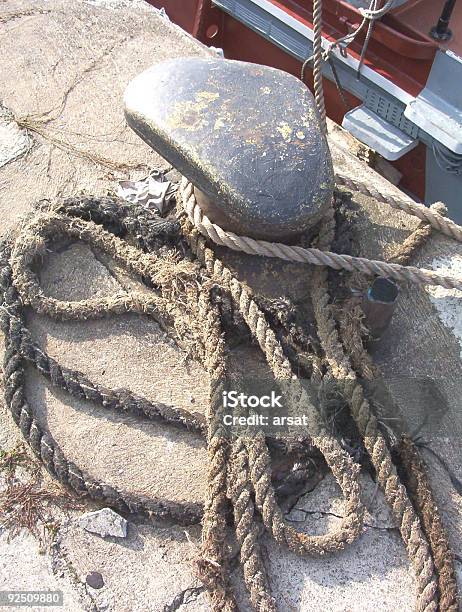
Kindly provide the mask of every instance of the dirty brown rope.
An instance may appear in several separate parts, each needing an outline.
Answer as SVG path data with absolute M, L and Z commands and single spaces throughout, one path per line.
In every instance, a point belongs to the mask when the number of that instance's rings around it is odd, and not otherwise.
M 455 612 L 459 610 L 458 591 L 454 562 L 454 558 L 446 531 L 442 522 L 440 514 L 429 483 L 427 474 L 419 453 L 414 443 L 408 436 L 404 435 L 398 444 L 397 453 L 402 467 L 403 479 L 411 498 L 419 513 L 423 528 L 430 542 L 433 554 L 435 566 L 437 572 L 440 597 L 439 605 L 441 610 L 445 612 Z
M 406 435 L 396 441 L 393 449 L 399 459 L 398 470 L 412 502 L 420 518 L 423 531 L 430 545 L 437 576 L 440 600 L 439 605 L 440 609 L 454 611 L 458 609 L 458 590 L 455 576 L 454 557 L 431 487 L 428 476 L 415 443 Z M 364 347 L 361 329 L 363 314 L 357 299 L 352 298 L 335 311 L 343 344 L 350 357 L 353 366 L 362 381 L 374 382 L 380 379 L 381 373 Z M 407 263 L 414 250 L 424 244 L 431 232 L 430 226 L 423 224 L 410 235 L 410 240 L 393 255 L 393 259 L 399 257 L 401 263 Z
M 423 531 L 429 542 L 437 574 L 439 595 L 439 606 L 441 610 L 453 612 L 458 609 L 458 592 L 455 574 L 454 557 L 429 481 L 427 473 L 420 458 L 418 450 L 414 443 L 406 434 L 396 444 L 396 453 L 399 459 L 399 472 L 421 521 Z M 379 369 L 373 362 L 363 343 L 363 337 L 361 333 L 361 309 L 354 297 L 336 313 L 343 344 L 351 358 L 352 365 L 362 380 L 369 381 L 380 378 L 381 374 Z M 423 221 L 392 255 L 391 260 L 407 266 L 417 249 L 424 245 L 434 229 Z M 446 214 L 444 204 L 438 203 L 430 207 L 440 214 Z
M 329 296 L 327 270 L 319 267 L 315 273 L 313 280 L 312 298 L 319 337 L 325 353 L 325 358 L 332 374 L 349 403 L 351 413 L 360 433 L 363 437 L 365 446 L 376 472 L 377 480 L 391 509 L 395 521 L 399 528 L 417 579 L 417 610 L 437 611 L 437 590 L 434 578 L 433 562 L 427 541 L 420 528 L 420 522 L 412 507 L 405 490 L 399 480 L 383 435 L 379 431 L 377 420 L 372 411 L 340 340 Z M 319 245 L 326 248 L 330 245 L 334 236 L 335 224 L 333 214 L 323 225 L 323 233 L 319 239 Z
M 458 590 L 454 562 L 454 555 L 451 549 L 447 533 L 443 524 L 436 501 L 433 494 L 428 475 L 417 447 L 409 436 L 403 435 L 396 446 L 396 452 L 399 460 L 403 481 L 421 520 L 423 530 L 430 544 L 432 552 L 437 575 L 440 600 L 439 604 L 441 611 L 456 612 L 459 608 Z M 392 260 L 404 265 L 408 264 L 417 250 L 421 247 L 434 229 L 423 221 L 418 228 L 405 240 L 398 251 L 393 254 Z M 441 203 L 436 203 L 430 208 L 441 215 L 446 215 L 446 207 Z M 362 356 L 370 356 L 364 348 Z
M 396 209 L 418 218 L 427 223 L 433 228 L 450 237 L 462 243 L 462 227 L 445 217 L 437 211 L 416 202 L 402 194 L 399 197 L 390 191 L 382 191 L 373 186 L 371 181 L 365 182 L 351 177 L 337 171 L 335 177 L 337 185 L 345 187 L 351 191 L 355 191 L 367 196 L 380 203 L 388 205 Z
M 417 575 L 418 585 L 418 609 L 432 610 L 437 608 L 437 587 L 434 577 L 434 568 L 431 553 L 426 540 L 427 528 L 423 534 L 419 519 L 410 503 L 405 490 L 399 480 L 383 437 L 377 426 L 377 420 L 372 413 L 361 386 L 345 353 L 336 330 L 333 312 L 330 308 L 327 286 L 327 274 L 325 269 L 319 268 L 315 272 L 313 298 L 320 336 L 327 360 L 334 376 L 345 390 L 350 403 L 353 417 L 360 431 L 365 438 L 365 443 L 386 498 L 390 504 Z M 395 256 L 401 263 L 407 263 L 410 255 L 428 236 L 431 227 L 441 230 L 448 227 L 440 213 L 444 213 L 444 208 L 438 204 L 433 206 L 429 213 L 422 214 L 418 207 L 419 217 L 427 221 L 414 231 Z M 204 218 L 195 201 L 192 188 L 184 181 L 181 188 L 184 207 L 190 219 L 202 233 L 212 238 L 214 242 L 225 244 L 228 234 Z M 329 247 L 333 233 L 333 217 L 330 222 L 323 224 L 324 236 L 319 237 L 318 246 L 324 249 Z M 340 326 L 343 341 L 348 350 L 356 344 L 350 334 L 344 319 Z M 363 355 L 361 346 L 358 350 L 358 355 L 352 355 L 353 360 L 360 362 Z M 369 358 L 365 363 L 365 367 L 369 364 L 372 374 L 374 366 Z M 406 206 L 400 209 L 412 212 L 415 208 Z M 457 234 L 459 229 L 454 223 L 456 231 L 452 228 L 451 235 Z M 233 244 L 242 237 L 231 236 Z M 243 240 L 248 248 L 249 239 L 244 236 Z M 254 455 L 253 462 L 258 465 L 258 460 Z M 276 250 L 282 245 L 276 244 Z M 441 572 L 437 567 L 439 577 Z
M 339 550 L 358 536 L 362 528 L 363 508 L 360 500 L 357 467 L 328 431 L 294 373 L 279 341 L 251 294 L 216 257 L 194 225 L 198 213 L 183 217 L 182 230 L 198 263 L 180 259 L 174 247 L 161 257 L 154 251 L 170 239 L 179 239 L 177 227 L 132 207 L 131 214 L 124 202 L 77 199 L 42 211 L 19 230 L 15 238 L 3 244 L 0 259 L 1 324 L 6 340 L 4 376 L 7 405 L 31 446 L 54 475 L 75 490 L 125 510 L 145 512 L 187 524 L 198 519 L 202 508 L 192 504 L 140 499 L 93 480 L 67 459 L 49 434 L 42 430 L 24 392 L 24 362 L 32 362 L 54 385 L 106 407 L 127 410 L 153 418 L 159 418 L 201 433 L 205 429 L 202 421 L 175 408 L 151 403 L 128 392 L 112 391 L 95 384 L 79 373 L 61 367 L 33 343 L 23 321 L 24 304 L 57 319 L 83 319 L 127 312 L 147 313 L 173 328 L 210 375 L 210 398 L 206 422 L 209 461 L 207 494 L 203 519 L 203 550 L 197 567 L 210 592 L 213 609 L 231 612 L 237 609 L 229 584 L 230 549 L 226 537 L 227 513 L 231 502 L 244 576 L 254 608 L 261 612 L 272 612 L 277 609 L 269 589 L 259 546 L 258 515 L 276 540 L 298 554 L 319 554 Z M 222 393 L 227 387 L 225 348 L 219 311 L 212 296 L 210 281 L 229 296 L 259 345 L 275 377 L 291 381 L 290 401 L 309 414 L 309 437 L 322 452 L 345 496 L 345 512 L 339 528 L 320 537 L 300 533 L 287 524 L 277 503 L 271 479 L 271 461 L 264 432 L 230 441 L 222 423 Z M 351 409 L 376 468 L 379 481 L 396 517 L 418 576 L 420 610 L 436 610 L 432 560 L 415 515 L 389 459 L 389 453 L 338 337 L 329 301 L 326 268 L 316 268 L 313 298 L 321 341 L 330 373 L 347 393 Z M 63 302 L 44 295 L 32 266 L 54 240 L 63 238 L 81 240 L 104 251 L 148 283 L 153 292 L 136 292 L 77 302 Z M 324 225 L 317 247 L 328 248 L 334 231 L 333 216 Z M 322 383 L 323 375 L 316 358 L 311 382 Z M 192 194 L 182 188 L 183 204 L 187 211 Z M 141 220 L 137 225 L 133 218 L 139 211 Z
M 354 540 L 361 532 L 364 509 L 359 498 L 358 469 L 333 436 L 326 431 L 308 397 L 294 375 L 290 364 L 263 313 L 253 299 L 249 290 L 239 282 L 206 245 L 204 239 L 185 218 L 183 228 L 193 252 L 213 279 L 230 294 L 265 356 L 268 364 L 276 378 L 290 381 L 295 390 L 293 399 L 310 417 L 309 431 L 312 441 L 322 452 L 344 495 L 345 501 L 345 515 L 337 530 L 321 536 L 313 536 L 300 533 L 287 524 L 276 501 L 271 479 L 271 462 L 265 437 L 261 431 L 249 438 L 238 439 L 233 448 L 231 463 L 248 466 L 256 505 L 262 516 L 264 524 L 277 541 L 298 554 L 320 554 L 339 550 Z M 241 554 L 246 584 L 258 611 L 274 610 L 272 599 L 265 589 L 266 581 L 263 571 L 263 564 L 259 557 L 255 528 L 251 520 L 255 509 L 250 501 L 250 490 L 247 483 L 235 484 L 229 492 L 229 497 L 235 501 L 234 509 L 238 540 L 242 545 Z M 209 537 L 205 536 L 204 549 L 209 550 Z
M 152 418 L 161 418 L 200 433 L 204 426 L 200 421 L 172 407 L 152 403 L 123 390 L 113 391 L 93 383 L 81 373 L 62 367 L 32 342 L 24 320 L 24 305 L 14 284 L 10 259 L 15 242 L 11 239 L 2 243 L 0 251 L 0 296 L 2 305 L 0 311 L 0 324 L 5 337 L 5 349 L 3 374 L 5 398 L 12 415 L 32 449 L 56 478 L 76 491 L 126 512 L 140 512 L 161 518 L 171 518 L 181 524 L 196 524 L 202 516 L 202 509 L 199 504 L 175 502 L 163 499 L 145 498 L 120 491 L 109 485 L 98 482 L 82 471 L 72 462 L 68 460 L 50 434 L 41 427 L 34 408 L 27 400 L 24 387 L 25 381 L 24 367 L 26 362 L 33 364 L 53 385 L 76 397 L 91 400 L 106 408 L 123 410 Z M 175 229 L 171 224 L 162 223 L 155 227 L 155 221 L 151 228 L 145 227 L 144 237 L 149 240 L 155 236 L 161 238 L 173 233 Z M 114 212 L 119 203 L 105 199 L 100 207 L 93 199 L 85 199 L 78 204 L 86 204 L 86 212 L 91 215 L 93 211 L 101 214 L 105 206 Z M 119 309 L 119 303 L 117 299 L 115 311 L 126 312 L 127 308 Z
M 3 243 L 0 260 L 0 283 L 2 303 L 0 318 L 6 344 L 4 368 L 5 396 L 14 418 L 32 448 L 55 477 L 78 492 L 125 511 L 141 512 L 187 524 L 198 521 L 202 511 L 199 505 L 154 499 L 141 499 L 94 480 L 66 458 L 50 434 L 42 429 L 32 406 L 27 402 L 24 387 L 26 361 L 33 364 L 51 383 L 75 396 L 93 401 L 104 407 L 130 411 L 202 432 L 205 426 L 199 418 L 162 404 L 153 404 L 124 390 L 114 391 L 95 384 L 81 373 L 64 368 L 33 343 L 24 321 L 24 306 L 32 306 L 37 312 L 62 320 L 79 320 L 129 312 L 143 313 L 171 324 L 180 337 L 184 335 L 210 376 L 210 402 L 207 417 L 207 435 L 209 459 L 208 490 L 203 519 L 203 554 L 198 564 L 201 576 L 210 590 L 214 609 L 231 611 L 237 609 L 228 583 L 229 550 L 225 539 L 228 502 L 233 501 L 237 535 L 247 585 L 256 609 L 267 612 L 277 609 L 270 594 L 258 543 L 259 531 L 255 524 L 256 511 L 251 500 L 254 494 L 265 523 L 278 540 L 300 553 L 337 550 L 353 540 L 361 531 L 363 510 L 359 496 L 358 469 L 336 441 L 323 431 L 314 407 L 301 395 L 294 398 L 299 402 L 307 401 L 311 412 L 314 440 L 324 453 L 345 495 L 345 517 L 339 529 L 330 534 L 318 537 L 298 533 L 284 521 L 271 484 L 270 459 L 264 435 L 252 444 L 238 440 L 231 453 L 230 442 L 224 434 L 220 414 L 223 409 L 221 397 L 226 385 L 226 363 L 219 314 L 212 298 L 208 282 L 197 284 L 200 273 L 197 264 L 166 255 L 158 257 L 151 247 L 177 231 L 174 225 L 154 219 L 150 225 L 145 213 L 133 206 L 132 214 L 127 214 L 127 205 L 116 200 L 72 199 L 59 206 L 45 207 L 18 229 L 15 237 Z M 74 302 L 60 301 L 44 294 L 33 267 L 55 241 L 63 239 L 81 240 L 103 251 L 144 279 L 153 289 L 152 293 L 136 292 Z M 185 219 L 184 231 L 205 273 L 228 292 L 259 343 L 274 374 L 292 378 L 291 366 L 265 317 L 247 290 L 238 282 L 205 245 L 205 241 Z M 248 478 L 236 481 L 228 476 L 228 465 L 247 470 Z M 182 310 L 175 299 L 180 292 L 186 303 Z M 148 248 L 149 254 L 129 243 L 127 239 Z M 144 223 L 135 223 L 133 219 L 138 213 Z M 180 314 L 188 324 L 177 322 Z
M 203 335 L 205 346 L 206 362 L 210 375 L 210 400 L 207 412 L 208 431 L 207 436 L 209 465 L 208 466 L 208 483 L 202 527 L 202 558 L 198 561 L 199 575 L 208 588 L 213 610 L 223 610 L 223 612 L 235 612 L 237 607 L 228 582 L 228 565 L 230 553 L 227 549 L 226 536 L 226 512 L 228 501 L 227 493 L 229 457 L 230 453 L 229 442 L 225 432 L 222 417 L 223 409 L 222 394 L 226 389 L 226 375 L 224 343 L 217 310 L 201 291 L 198 296 L 198 313 L 203 323 Z
M 387 260 L 393 263 L 397 263 L 404 266 L 409 265 L 416 251 L 422 246 L 423 246 L 436 228 L 425 221 L 421 221 L 418 227 L 411 233 Z M 439 202 L 430 205 L 430 211 L 443 216 L 447 214 L 447 208 L 443 203 Z

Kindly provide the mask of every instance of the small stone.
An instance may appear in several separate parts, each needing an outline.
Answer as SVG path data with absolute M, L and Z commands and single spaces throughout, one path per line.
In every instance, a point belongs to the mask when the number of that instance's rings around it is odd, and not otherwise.
M 5 107 L 0 102 L 0 168 L 8 163 L 16 159 L 25 153 L 30 149 L 32 143 L 27 130 L 20 128 L 18 124 L 14 121 L 14 117 L 11 111 Z
M 79 525 L 89 532 L 98 534 L 102 537 L 110 536 L 124 538 L 127 536 L 127 532 L 128 522 L 122 517 L 111 509 L 109 508 L 105 508 L 95 512 L 86 513 L 79 518 Z
M 294 522 L 302 522 L 306 521 L 307 517 L 305 512 L 302 510 L 296 508 L 292 510 L 288 516 L 289 521 Z
M 97 589 L 101 589 L 104 585 L 104 581 L 102 576 L 101 573 L 97 572 L 90 572 L 86 577 L 86 583 L 92 588 Z

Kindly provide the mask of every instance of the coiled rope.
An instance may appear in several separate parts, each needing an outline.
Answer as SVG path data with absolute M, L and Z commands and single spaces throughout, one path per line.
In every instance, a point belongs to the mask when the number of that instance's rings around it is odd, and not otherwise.
M 427 501 L 427 509 L 420 508 L 420 515 L 426 517 L 430 515 L 428 507 L 437 515 L 432 520 L 439 525 L 435 530 L 438 535 L 428 529 L 423 533 L 419 517 L 410 501 L 405 488 L 400 482 L 384 438 L 359 381 L 352 361 L 345 349 L 362 343 L 358 327 L 340 325 L 340 335 L 334 313 L 330 305 L 326 267 L 355 271 L 368 275 L 380 273 L 404 281 L 437 284 L 448 287 L 462 288 L 462 279 L 443 277 L 432 272 L 412 267 L 340 255 L 317 248 L 306 248 L 262 241 L 228 232 L 214 224 L 203 214 L 197 202 L 192 184 L 183 178 L 179 190 L 188 218 L 200 233 L 216 244 L 254 255 L 277 257 L 291 261 L 312 263 L 318 266 L 313 277 L 312 297 L 318 332 L 330 373 L 348 399 L 352 416 L 358 428 L 377 474 L 377 480 L 383 491 L 400 531 L 416 573 L 418 586 L 417 610 L 436 610 L 438 598 L 434 564 L 427 537 L 431 539 L 438 561 L 437 575 L 440 579 L 439 587 L 447 606 L 440 609 L 457 610 L 457 590 L 452 556 L 425 473 L 421 469 L 420 480 L 427 485 L 420 489 L 420 496 Z M 462 242 L 462 228 L 440 214 L 445 207 L 438 203 L 429 209 L 405 198 L 401 199 L 341 175 L 338 182 L 370 196 L 377 195 L 379 201 L 422 219 L 425 223 L 410 236 L 393 260 L 407 263 L 413 251 L 429 233 L 427 228 L 434 228 Z M 321 224 L 321 232 L 317 241 L 317 247 L 329 248 L 334 236 L 335 224 L 332 209 Z M 404 446 L 409 468 L 419 464 L 411 452 L 418 455 L 418 451 L 408 439 Z M 359 363 L 372 363 L 365 356 L 367 352 L 363 349 Z M 352 342 L 351 333 L 356 333 L 356 341 Z M 368 370 L 377 372 L 377 368 L 371 366 Z M 414 499 L 420 498 L 413 492 Z
M 4 380 L 6 403 L 31 448 L 55 477 L 78 492 L 127 512 L 140 512 L 186 524 L 203 521 L 203 548 L 196 568 L 209 591 L 213 610 L 238 610 L 229 582 L 230 550 L 225 534 L 231 508 L 244 576 L 255 611 L 274 611 L 278 608 L 271 593 L 259 546 L 260 521 L 277 542 L 300 554 L 323 554 L 340 550 L 360 535 L 364 513 L 358 483 L 359 469 L 325 425 L 297 377 L 280 341 L 247 287 L 240 283 L 215 255 L 202 234 L 207 223 L 192 204 L 193 190 L 183 181 L 180 192 L 187 215 L 181 216 L 181 227 L 140 207 L 109 198 L 75 198 L 39 211 L 29 219 L 0 247 L 0 325 L 5 335 Z M 28 403 L 24 388 L 26 363 L 32 364 L 53 386 L 109 409 L 122 410 L 201 433 L 206 432 L 209 459 L 207 496 L 203 510 L 198 504 L 141 498 L 96 481 L 67 458 L 49 433 L 42 429 L 33 407 Z M 211 287 L 215 286 L 231 299 L 234 310 L 242 316 L 276 378 L 291 380 L 291 403 L 309 414 L 309 440 L 321 451 L 344 494 L 344 517 L 336 529 L 319 537 L 298 532 L 285 521 L 277 502 L 271 478 L 271 460 L 264 432 L 232 439 L 223 427 L 222 392 L 228 388 L 225 345 L 220 310 Z M 205 421 L 177 408 L 151 402 L 126 390 L 111 390 L 93 382 L 79 372 L 61 366 L 34 343 L 25 324 L 25 306 L 53 318 L 82 320 L 129 312 L 144 313 L 173 328 L 210 375 L 210 397 Z M 338 333 L 329 297 L 326 269 L 321 259 L 313 275 L 313 305 L 324 358 L 312 354 L 311 382 L 319 391 L 318 402 L 323 402 L 323 385 L 334 381 L 344 393 L 375 468 L 378 481 L 393 512 L 416 573 L 418 588 L 417 610 L 436 611 L 441 593 L 446 593 L 452 560 L 447 553 L 445 560 L 446 573 L 439 574 L 420 520 L 398 477 L 387 446 L 348 355 L 348 334 Z M 81 240 L 104 251 L 146 282 L 153 292 L 134 292 L 76 302 L 59 301 L 44 294 L 33 266 L 56 239 Z M 330 245 L 336 227 L 332 209 L 315 244 L 320 253 Z M 196 261 L 187 261 L 178 256 L 177 243 L 185 238 Z M 157 253 L 160 246 L 167 246 L 169 255 Z M 219 237 L 230 235 L 213 225 Z M 413 271 L 411 278 L 423 279 Z
M 345 516 L 338 529 L 324 536 L 310 536 L 296 532 L 284 519 L 271 484 L 271 462 L 264 435 L 250 442 L 239 438 L 233 445 L 223 431 L 222 412 L 222 393 L 226 386 L 226 356 L 219 312 L 211 293 L 210 280 L 216 281 L 227 291 L 258 342 L 274 374 L 294 382 L 290 364 L 279 342 L 250 293 L 214 255 L 185 217 L 182 230 L 201 266 L 156 255 L 152 246 L 167 243 L 178 234 L 178 225 L 162 220 L 139 206 L 111 199 L 76 198 L 39 212 L 22 225 L 15 237 L 2 242 L 0 253 L 0 325 L 5 336 L 4 381 L 6 403 L 28 443 L 53 476 L 79 493 L 127 512 L 136 512 L 189 524 L 203 520 L 204 555 L 198 565 L 203 580 L 210 588 L 214 609 L 236 609 L 227 582 L 227 555 L 225 541 L 228 499 L 233 500 L 234 517 L 246 582 L 256 609 L 275 609 L 272 600 L 263 587 L 266 581 L 258 547 L 259 525 L 252 520 L 255 511 L 251 498 L 254 494 L 264 512 L 265 523 L 279 541 L 301 553 L 309 551 L 326 552 L 340 549 L 360 534 L 364 509 L 359 496 L 358 468 L 336 440 L 325 428 L 304 389 L 298 385 L 295 399 L 309 412 L 313 442 L 322 452 L 345 496 Z M 85 320 L 130 312 L 145 314 L 173 326 L 182 340 L 187 343 L 210 376 L 210 399 L 206 425 L 209 457 L 208 493 L 204 510 L 197 504 L 139 497 L 95 480 L 67 458 L 48 432 L 44 431 L 25 393 L 25 364 L 30 363 L 55 386 L 76 397 L 92 401 L 107 409 L 122 410 L 201 433 L 205 426 L 201 420 L 174 407 L 153 403 L 126 390 L 111 390 L 93 382 L 81 373 L 61 366 L 33 342 L 24 320 L 24 306 L 59 320 Z M 152 294 L 133 292 L 74 302 L 60 301 L 44 294 L 32 265 L 59 239 L 81 240 L 107 253 L 133 273 L 142 277 L 154 290 Z M 249 467 L 248 478 L 243 478 L 241 470 L 243 460 Z M 238 472 L 235 478 L 230 476 L 233 465 Z M 137 246 L 128 243 L 127 239 L 135 241 Z

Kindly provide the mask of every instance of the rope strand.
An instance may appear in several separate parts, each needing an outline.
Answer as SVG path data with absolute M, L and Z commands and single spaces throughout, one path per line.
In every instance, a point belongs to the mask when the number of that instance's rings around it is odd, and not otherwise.
M 184 208 L 190 220 L 199 231 L 203 235 L 219 246 L 225 246 L 236 251 L 240 251 L 253 255 L 278 258 L 288 261 L 311 264 L 317 266 L 327 266 L 336 270 L 356 271 L 369 276 L 378 275 L 392 278 L 402 282 L 412 282 L 417 284 L 438 285 L 448 288 L 454 288 L 462 290 L 462 279 L 443 275 L 432 271 L 414 267 L 340 254 L 314 248 L 306 248 L 261 240 L 239 235 L 224 230 L 210 221 L 200 208 L 195 197 L 192 184 L 183 178 L 180 188 Z M 451 236 L 462 242 L 462 228 L 429 209 L 422 211 L 423 205 L 410 206 L 407 201 L 401 202 L 395 199 L 395 207 L 415 215 L 429 223 L 438 230 L 447 233 L 451 232 Z

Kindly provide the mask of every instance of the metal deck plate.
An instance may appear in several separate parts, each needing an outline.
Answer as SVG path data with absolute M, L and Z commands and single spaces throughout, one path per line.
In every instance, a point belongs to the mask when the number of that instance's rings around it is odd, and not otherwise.
M 398 159 L 417 146 L 418 140 L 409 136 L 396 127 L 379 116 L 371 110 L 362 105 L 345 114 L 342 125 L 346 129 L 355 137 L 388 160 L 393 161 Z

